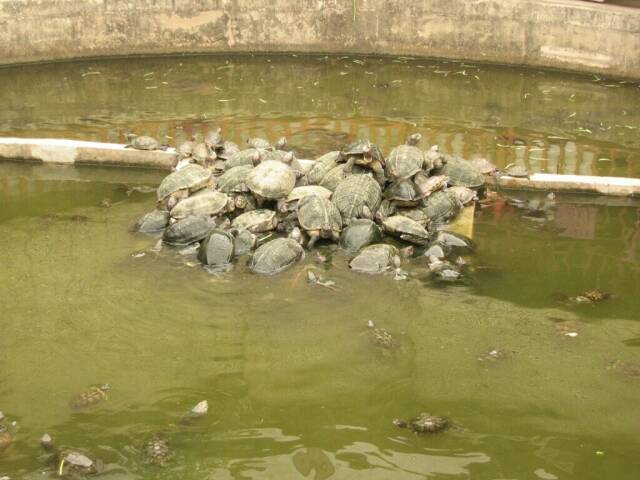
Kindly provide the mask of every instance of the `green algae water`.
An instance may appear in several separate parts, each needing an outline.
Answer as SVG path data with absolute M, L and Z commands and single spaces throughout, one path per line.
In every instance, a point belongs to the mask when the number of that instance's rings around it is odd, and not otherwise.
M 640 203 L 630 200 L 559 195 L 542 217 L 521 205 L 539 206 L 549 201 L 544 196 L 507 192 L 495 202 L 477 208 L 468 282 L 446 286 L 429 280 L 421 257 L 408 262 L 409 280 L 357 275 L 347 269 L 348 256 L 326 243 L 319 248 L 331 261 L 321 266 L 310 252 L 303 264 L 271 279 L 250 274 L 244 257 L 226 275 L 209 275 L 191 258 L 166 248 L 155 252 L 156 239 L 129 232 L 134 221 L 152 207 L 163 172 L 2 163 L 0 167 L 0 411 L 17 424 L 13 443 L 0 453 L 0 474 L 22 479 L 55 478 L 55 471 L 37 441 L 47 431 L 59 445 L 88 451 L 103 464 L 99 477 L 119 479 L 457 478 L 492 479 L 636 479 L 640 470 L 640 378 L 635 370 L 611 368 L 612 362 L 640 363 Z M 0 70 L 0 134 L 8 136 L 45 136 L 117 141 L 129 130 L 179 139 L 217 124 L 236 142 L 255 135 L 288 136 L 293 147 L 310 158 L 358 136 L 369 136 L 387 151 L 415 130 L 450 153 L 488 156 L 501 165 L 518 162 L 536 171 L 640 176 L 637 112 L 630 108 L 640 100 L 638 85 L 588 77 L 406 59 L 298 57 L 193 57 L 46 65 Z M 458 427 L 442 434 L 417 436 L 391 423 L 424 412 L 450 417 Z M 111 383 L 110 397 L 90 410 L 72 411 L 68 399 L 93 384 Z M 148 464 L 143 454 L 144 443 L 156 433 L 167 439 L 174 455 L 163 468 Z M 369 342 L 366 324 L 370 320 L 398 338 L 398 348 L 384 351 Z M 574 305 L 566 298 L 595 287 L 611 293 L 611 298 L 597 305 Z M 180 419 L 203 398 L 209 401 L 209 415 L 185 425 Z M 336 282 L 336 291 L 305 282 L 308 268 Z M 507 359 L 480 362 L 477 355 L 497 347 L 511 352 Z M 99 206 L 108 197 L 111 208 Z

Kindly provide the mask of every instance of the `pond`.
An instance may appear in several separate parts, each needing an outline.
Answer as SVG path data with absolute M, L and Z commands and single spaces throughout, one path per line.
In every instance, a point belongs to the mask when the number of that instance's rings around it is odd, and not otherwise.
M 320 266 L 310 252 L 302 264 L 275 277 L 263 278 L 250 273 L 243 258 L 225 275 L 210 275 L 189 258 L 167 249 L 154 252 L 157 239 L 130 232 L 135 220 L 154 206 L 156 187 L 166 172 L 1 163 L 0 174 L 0 411 L 17 424 L 14 442 L 0 454 L 0 473 L 16 478 L 55 478 L 55 473 L 37 441 L 47 431 L 58 444 L 88 451 L 104 463 L 100 477 L 141 479 L 404 478 L 636 479 L 639 468 L 640 371 L 630 368 L 640 361 L 640 203 L 631 200 L 559 195 L 542 217 L 521 206 L 547 202 L 545 195 L 504 192 L 498 200 L 477 209 L 472 234 L 478 249 L 467 257 L 471 271 L 465 283 L 441 285 L 428 277 L 423 258 L 408 262 L 409 280 L 394 282 L 393 275 L 367 276 L 349 271 L 347 255 L 326 242 L 318 247 L 331 261 Z M 187 57 L 119 60 L 20 67 L 0 70 L 0 135 L 120 141 L 128 130 L 180 139 L 218 124 L 229 139 L 286 135 L 300 156 L 312 158 L 358 136 L 370 136 L 387 151 L 415 130 L 444 150 L 466 156 L 488 156 L 503 166 L 514 161 L 537 171 L 640 176 L 638 113 L 629 107 L 640 100 L 638 85 L 592 77 L 409 59 L 310 57 Z M 457 427 L 435 435 L 416 435 L 391 423 L 422 412 L 450 417 Z M 109 398 L 87 410 L 71 410 L 68 400 L 90 386 L 109 382 Z M 164 467 L 148 464 L 142 451 L 146 441 L 157 433 L 166 438 L 174 454 Z M 398 346 L 388 351 L 370 343 L 367 321 L 392 332 Z M 567 298 L 594 287 L 610 292 L 612 297 L 599 304 L 573 304 Z M 209 401 L 209 414 L 186 425 L 181 420 L 187 411 L 203 398 Z M 306 283 L 305 271 L 310 268 L 336 282 L 334 290 Z M 501 348 L 510 354 L 494 361 L 481 354 Z M 108 197 L 111 208 L 99 206 Z

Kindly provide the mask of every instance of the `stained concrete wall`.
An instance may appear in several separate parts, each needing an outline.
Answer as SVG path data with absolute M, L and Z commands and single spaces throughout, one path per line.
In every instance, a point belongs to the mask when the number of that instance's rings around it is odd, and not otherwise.
M 629 78 L 640 78 L 640 10 L 573 0 L 85 0 L 0 0 L 0 64 L 115 55 L 203 52 L 348 52 L 429 56 L 588 71 Z

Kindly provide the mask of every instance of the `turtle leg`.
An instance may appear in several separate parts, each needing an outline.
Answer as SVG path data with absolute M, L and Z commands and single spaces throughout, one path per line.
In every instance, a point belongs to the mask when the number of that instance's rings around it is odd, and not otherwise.
M 320 231 L 316 230 L 307 231 L 309 238 L 307 245 L 307 248 L 312 249 L 316 242 L 320 237 Z
M 348 174 L 352 173 L 353 169 L 353 167 L 355 164 L 355 159 L 354 157 L 350 157 L 346 163 L 343 171 Z

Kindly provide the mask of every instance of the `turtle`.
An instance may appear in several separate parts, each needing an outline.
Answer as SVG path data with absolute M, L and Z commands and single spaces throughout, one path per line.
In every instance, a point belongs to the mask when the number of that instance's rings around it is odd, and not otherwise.
M 422 191 L 419 188 L 411 179 L 403 179 L 390 184 L 384 191 L 383 195 L 385 199 L 390 200 L 395 207 L 409 207 L 418 205 L 423 197 Z
M 386 349 L 390 349 L 394 348 L 397 344 L 396 340 L 391 333 L 387 330 L 383 328 L 379 328 L 375 326 L 374 322 L 370 320 L 367 324 L 369 337 L 370 341 L 376 346 L 381 347 Z
M 381 274 L 387 271 L 392 265 L 396 268 L 399 268 L 401 260 L 400 259 L 398 249 L 391 245 L 378 243 L 370 245 L 361 250 L 359 254 L 349 262 L 349 266 L 352 270 L 360 273 L 375 274 Z
M 202 190 L 191 196 L 179 202 L 170 212 L 171 217 L 175 219 L 181 219 L 188 216 L 197 215 L 214 216 L 234 211 L 235 205 L 234 200 L 225 193 L 209 189 Z
M 425 161 L 425 170 L 430 171 L 433 169 L 438 169 L 442 168 L 447 161 L 446 155 L 442 154 L 438 145 L 432 145 L 428 150 L 424 151 Z
M 251 148 L 260 149 L 273 149 L 273 147 L 268 140 L 258 137 L 252 137 L 254 138 L 250 138 L 246 140 L 247 145 Z
M 394 419 L 393 424 L 400 428 L 407 428 L 418 434 L 425 433 L 437 433 L 442 432 L 451 427 L 451 422 L 447 417 L 435 416 L 428 413 L 422 413 L 417 416 L 408 420 Z
M 224 148 L 223 140 L 222 135 L 222 129 L 219 127 L 209 130 L 205 136 L 204 141 L 206 145 L 210 152 L 216 153 Z
M 232 221 L 232 228 L 240 230 L 244 229 L 249 231 L 252 233 L 261 233 L 273 230 L 277 227 L 278 221 L 276 212 L 265 209 L 258 209 L 241 214 Z
M 307 174 L 308 183 L 311 185 L 318 185 L 328 173 L 330 171 L 338 166 L 338 162 L 341 157 L 341 151 L 331 151 L 318 158 L 313 166 Z
M 484 185 L 485 181 L 484 175 L 477 170 L 467 161 L 459 157 L 451 155 L 445 155 L 446 161 L 443 167 L 437 170 L 437 174 L 449 176 L 448 184 L 451 186 L 462 186 L 470 188 L 478 188 Z
M 409 179 L 419 172 L 424 170 L 426 174 L 432 167 L 431 162 L 428 162 L 423 152 L 416 146 L 422 137 L 418 132 L 409 136 L 405 144 L 395 147 L 390 153 L 385 163 L 385 172 L 388 178 L 394 181 Z
M 190 215 L 171 224 L 165 231 L 163 235 L 163 242 L 170 245 L 177 246 L 185 246 L 204 239 L 212 229 L 216 228 L 216 223 L 214 219 L 208 216 L 202 215 Z
M 77 410 L 84 409 L 95 406 L 102 401 L 108 398 L 108 393 L 112 387 L 108 384 L 104 384 L 97 386 L 93 386 L 86 390 L 72 397 L 69 402 L 70 408 Z
M 135 224 L 133 228 L 134 231 L 150 235 L 154 235 L 162 232 L 169 223 L 170 213 L 165 210 L 154 209 L 154 210 L 142 216 Z
M 491 348 L 486 351 L 479 354 L 476 358 L 479 362 L 494 362 L 512 357 L 514 352 L 510 350 L 504 349 L 495 348 Z
M 395 210 L 394 214 L 406 217 L 416 222 L 425 227 L 429 224 L 429 219 L 423 209 L 417 208 L 400 208 Z M 382 216 L 383 219 L 387 217 Z
M 357 252 L 362 248 L 370 244 L 382 241 L 382 234 L 379 227 L 370 219 L 355 219 L 346 227 L 343 230 L 340 237 L 340 247 L 349 252 Z
M 235 142 L 228 140 L 224 140 L 220 149 L 216 149 L 217 158 L 222 160 L 227 161 L 231 156 L 240 151 L 239 147 Z
M 395 215 L 397 210 L 397 209 L 393 201 L 387 199 L 383 199 L 380 204 L 378 210 L 375 215 L 375 219 L 379 222 L 384 218 Z
M 230 269 L 232 260 L 234 256 L 234 236 L 229 232 L 218 229 L 213 229 L 202 242 L 198 252 L 198 257 L 199 261 L 214 271 L 225 271 Z
M 304 258 L 304 251 L 300 243 L 292 238 L 277 238 L 262 245 L 254 252 L 249 265 L 250 269 L 255 273 L 265 275 L 273 275 L 281 272 L 291 267 Z
M 286 203 L 287 211 L 294 210 L 297 206 L 299 201 L 305 197 L 313 195 L 323 198 L 328 200 L 332 195 L 332 191 L 318 185 L 309 185 L 303 186 L 295 187 L 286 198 Z
M 500 176 L 508 176 L 518 178 L 529 178 L 529 172 L 525 167 L 520 165 L 510 164 L 501 172 L 500 171 Z
M 261 155 L 260 150 L 251 148 L 244 150 L 240 150 L 232 155 L 225 161 L 224 166 L 224 170 L 226 171 L 232 168 L 240 166 L 249 166 L 254 167 L 260 163 Z
M 424 211 L 431 223 L 442 223 L 455 216 L 460 210 L 462 206 L 455 196 L 449 195 L 443 191 L 438 191 L 429 196 L 424 203 Z
M 368 174 L 356 174 L 348 177 L 341 181 L 336 188 L 333 194 L 333 201 L 340 213 L 344 224 L 348 224 L 352 219 L 359 218 L 366 218 L 373 219 L 376 212 L 381 202 L 382 194 L 380 187 L 376 181 Z
M 570 297 L 570 300 L 576 303 L 599 303 L 610 298 L 610 294 L 597 288 L 585 291 L 574 297 Z
M 347 164 L 341 164 L 330 170 L 323 178 L 319 185 L 333 192 L 341 181 L 353 174 L 364 173 L 365 171 L 362 167 L 356 166 L 350 171 L 347 170 Z
M 152 137 L 148 136 L 138 136 L 132 133 L 130 133 L 125 135 L 128 143 L 125 146 L 125 148 L 130 148 L 140 150 L 167 150 L 168 146 L 160 144 L 157 140 Z
M 385 175 L 385 160 L 383 155 L 378 146 L 372 143 L 367 139 L 359 139 L 344 147 L 341 152 L 341 160 L 348 162 L 345 168 L 347 172 L 351 171 L 354 165 L 358 165 L 365 166 L 374 172 L 377 180 L 380 184 L 384 184 L 386 180 Z
M 208 166 L 216 157 L 215 153 L 210 150 L 206 143 L 202 142 L 194 143 L 193 151 L 191 157 L 192 161 L 202 166 Z
M 471 165 L 477 170 L 481 173 L 485 175 L 492 175 L 496 174 L 498 170 L 496 166 L 486 158 L 482 157 L 483 158 L 475 158 L 470 161 Z
M 248 174 L 246 182 L 248 187 L 254 195 L 259 205 L 266 199 L 273 200 L 282 200 L 287 197 L 294 187 L 296 182 L 296 176 L 293 170 L 289 166 L 284 163 L 276 161 L 266 161 L 258 165 Z
M 442 245 L 451 249 L 470 251 L 472 251 L 475 249 L 475 245 L 473 241 L 469 238 L 461 234 L 444 230 L 440 230 L 436 236 L 435 243 Z
M 191 193 L 211 185 L 213 182 L 212 174 L 209 170 L 198 165 L 190 164 L 178 171 L 173 172 L 164 178 L 157 189 L 157 198 L 159 206 L 171 209 L 179 199 L 187 197 Z
M 342 227 L 342 219 L 340 213 L 334 204 L 326 198 L 315 195 L 303 197 L 299 202 L 297 208 L 297 215 L 300 226 L 307 234 L 309 237 L 307 248 L 313 248 L 314 244 L 319 238 L 339 240 Z
M 143 444 L 142 452 L 144 455 L 146 463 L 158 466 L 164 466 L 173 458 L 174 453 L 170 447 L 168 440 L 161 435 L 156 433 Z
M 194 421 L 206 416 L 208 413 L 209 405 L 207 400 L 202 400 L 193 407 L 185 414 L 180 419 L 179 423 L 183 425 L 189 425 Z
M 403 240 L 420 245 L 426 244 L 429 240 L 429 232 L 421 225 L 417 222 L 407 217 L 400 215 L 396 215 L 384 219 L 382 223 L 383 227 L 386 232 Z
M 422 194 L 423 198 L 427 197 L 436 191 L 446 188 L 449 181 L 449 177 L 445 175 L 441 175 L 429 176 L 423 172 L 418 172 L 414 177 L 414 181 L 417 186 Z
M 275 161 L 281 162 L 289 165 L 296 175 L 297 179 L 303 177 L 305 172 L 305 168 L 298 160 L 295 156 L 294 152 L 289 152 L 275 149 L 277 150 L 260 150 L 260 162 Z
M 450 195 L 455 195 L 460 202 L 463 206 L 468 204 L 474 201 L 478 200 L 478 198 L 475 191 L 469 188 L 462 186 L 453 186 L 447 189 L 447 193 Z
M 229 194 L 236 193 L 249 192 L 246 182 L 247 178 L 253 167 L 248 165 L 244 166 L 238 166 L 225 171 L 221 176 L 217 178 L 217 182 L 216 189 L 221 192 Z
M 88 475 L 97 473 L 102 469 L 101 462 L 98 462 L 90 457 L 90 455 L 75 449 L 62 449 L 54 455 L 56 462 L 56 469 L 59 476 L 64 476 L 69 472 L 73 472 L 77 474 Z
M 231 232 L 234 236 L 234 255 L 239 256 L 243 255 L 249 252 L 254 249 L 257 245 L 257 239 L 256 235 L 248 230 L 244 229 L 232 229 Z

